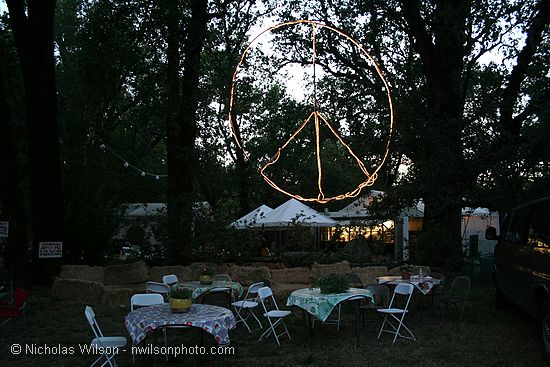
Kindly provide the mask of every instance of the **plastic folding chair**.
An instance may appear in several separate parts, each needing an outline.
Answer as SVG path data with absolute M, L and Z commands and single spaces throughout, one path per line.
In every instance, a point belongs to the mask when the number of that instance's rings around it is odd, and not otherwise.
M 148 281 L 147 283 L 146 281 L 145 289 L 146 293 L 156 293 L 164 295 L 168 295 L 170 291 L 170 287 L 167 285 L 163 283 Z
M 363 326 L 364 328 L 365 318 L 365 311 L 371 310 L 375 311 L 379 309 L 386 308 L 388 307 L 390 299 L 390 291 L 389 287 L 385 284 L 371 284 L 366 287 L 372 294 L 374 298 L 374 302 L 362 303 L 360 307 Z
M 178 283 L 178 279 L 176 275 L 174 274 L 169 274 L 171 275 L 167 275 L 163 276 L 163 283 L 168 286 L 172 286 L 173 284 Z
M 241 322 L 245 325 L 249 332 L 252 331 L 247 322 L 246 322 L 251 315 L 257 322 L 260 328 L 260 329 L 264 329 L 260 321 L 254 313 L 254 309 L 259 306 L 258 301 L 258 290 L 264 286 L 264 282 L 258 282 L 250 285 L 243 299 L 232 303 L 235 313 L 237 317 L 237 322 Z M 243 317 L 243 314 L 246 314 L 246 317 Z
M 214 281 L 219 281 L 232 282 L 232 278 L 227 274 L 216 274 L 214 277 Z
M 134 311 L 136 308 L 147 307 L 156 305 L 160 305 L 164 304 L 164 297 L 160 294 L 153 293 L 149 294 L 134 294 L 131 298 L 130 303 L 131 307 L 131 311 Z M 165 346 L 167 346 L 167 341 L 166 330 L 163 328 Z M 133 362 L 135 360 L 134 354 L 132 355 Z
M 0 327 L 12 319 L 17 318 L 21 320 L 23 331 L 24 336 L 26 336 L 26 320 L 25 313 L 27 301 L 29 297 L 29 292 L 21 288 L 16 288 L 13 295 L 13 304 L 4 304 L 0 305 L 0 319 L 5 319 L 0 323 Z
M 404 323 L 405 316 L 408 312 L 408 307 L 415 287 L 409 283 L 400 283 L 395 287 L 393 295 L 388 308 L 376 309 L 383 315 L 384 319 L 378 335 L 378 340 L 383 332 L 391 333 L 395 335 L 392 344 L 394 344 L 398 336 L 404 338 L 417 341 L 412 332 Z M 395 306 L 396 302 L 397 304 L 396 295 L 404 296 L 406 300 L 405 306 L 402 309 Z M 399 333 L 403 327 L 410 335 L 410 337 Z M 386 329 L 384 328 L 387 323 L 392 329 Z M 398 322 L 397 327 L 392 323 L 392 320 Z
M 195 300 L 195 303 L 213 305 L 231 309 L 231 304 L 233 301 L 233 289 L 226 287 L 216 287 L 208 290 L 199 295 Z
M 447 313 L 448 305 L 452 304 L 459 315 L 459 323 L 461 322 L 466 304 L 469 300 L 469 295 L 471 284 L 471 279 L 467 276 L 458 276 L 452 282 L 449 290 L 448 295 L 445 300 L 445 306 L 444 317 Z
M 280 310 L 270 287 L 263 287 L 258 290 L 258 297 L 261 303 L 264 310 L 264 315 L 267 319 L 269 324 L 269 328 L 260 336 L 259 341 L 273 334 L 278 346 L 280 346 L 279 336 L 280 337 L 286 334 L 291 341 L 291 336 L 284 322 L 284 318 L 290 315 L 291 311 L 284 310 Z M 276 329 L 278 325 L 282 325 L 285 331 L 280 334 L 277 334 Z M 272 309 L 267 308 L 269 303 L 272 303 Z
M 118 348 L 122 348 L 126 346 L 127 342 L 126 338 L 121 336 L 116 336 L 108 337 L 104 336 L 95 318 L 95 314 L 93 310 L 90 306 L 86 306 L 85 311 L 85 315 L 93 331 L 95 337 L 91 342 L 91 346 L 103 351 L 103 354 L 94 361 L 91 366 L 92 366 L 104 359 L 106 360 L 100 365 L 103 366 L 108 365 L 112 367 L 116 366 L 115 356 L 116 356 Z
M 134 311 L 135 308 L 142 307 L 146 307 L 156 305 L 160 305 L 164 304 L 164 299 L 161 294 L 157 294 L 151 293 L 153 294 L 135 294 L 132 296 L 130 301 L 131 305 L 131 311 Z

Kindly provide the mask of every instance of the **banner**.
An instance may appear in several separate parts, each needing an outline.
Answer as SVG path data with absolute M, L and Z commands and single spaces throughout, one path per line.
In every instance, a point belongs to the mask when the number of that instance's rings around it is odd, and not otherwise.
M 63 243 L 61 242 L 39 242 L 39 245 L 38 258 L 61 258 L 62 256 L 62 247 Z

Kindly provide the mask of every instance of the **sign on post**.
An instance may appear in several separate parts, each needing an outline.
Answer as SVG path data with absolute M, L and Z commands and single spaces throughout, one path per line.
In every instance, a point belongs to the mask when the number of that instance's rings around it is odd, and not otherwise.
M 7 238 L 8 236 L 9 226 L 9 222 L 5 221 L 0 221 L 0 238 Z
M 39 242 L 39 245 L 38 258 L 61 258 L 62 256 L 62 247 L 63 243 L 61 242 Z

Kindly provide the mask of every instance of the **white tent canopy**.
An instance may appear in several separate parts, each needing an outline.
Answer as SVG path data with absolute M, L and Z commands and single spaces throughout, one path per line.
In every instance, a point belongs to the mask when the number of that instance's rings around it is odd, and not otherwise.
M 273 209 L 267 206 L 262 204 L 262 205 L 255 209 L 250 212 L 239 219 L 231 223 L 229 226 L 237 229 L 241 229 L 253 227 L 257 227 L 256 222 L 260 219 L 264 218 L 267 214 L 273 210 Z
M 256 227 L 286 227 L 292 225 L 297 225 L 309 227 L 329 227 L 338 225 L 336 221 L 323 215 L 293 198 L 274 209 L 262 218 L 256 221 Z

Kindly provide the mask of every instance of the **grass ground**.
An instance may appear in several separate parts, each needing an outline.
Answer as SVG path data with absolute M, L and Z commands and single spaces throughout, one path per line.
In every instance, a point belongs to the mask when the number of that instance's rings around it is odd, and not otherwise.
M 279 349 L 273 339 L 257 342 L 258 333 L 251 335 L 240 327 L 229 334 L 236 354 L 229 356 L 181 356 L 166 363 L 163 357 L 157 358 L 157 365 L 188 366 L 375 366 L 544 366 L 539 347 L 536 323 L 514 307 L 498 312 L 492 306 L 492 288 L 478 285 L 473 287 L 472 298 L 473 306 L 466 309 L 463 322 L 459 325 L 455 314 L 451 314 L 445 319 L 441 318 L 441 309 L 425 310 L 418 305 L 412 309 L 407 325 L 414 331 L 417 341 L 399 340 L 393 346 L 390 334 L 383 335 L 380 340 L 375 339 L 381 322 L 374 314 L 367 321 L 359 340 L 359 347 L 354 347 L 354 329 L 352 309 L 343 309 L 345 323 L 338 333 L 335 326 L 316 324 L 308 346 L 305 342 L 305 329 L 300 311 L 295 309 L 287 324 L 293 337 L 292 341 L 285 340 Z M 50 300 L 48 289 L 35 289 L 32 293 L 28 309 L 28 334 L 26 338 L 22 337 L 20 324 L 13 320 L 0 328 L 0 366 L 88 366 L 94 361 L 93 357 L 80 355 L 77 344 L 89 343 L 93 336 L 83 313 L 85 305 Z M 124 317 L 129 309 L 121 307 L 95 306 L 94 310 L 104 333 L 110 335 L 123 335 L 129 338 L 124 325 Z M 23 355 L 14 356 L 9 350 L 14 343 L 72 347 L 76 349 L 75 355 L 67 356 Z M 191 330 L 169 330 L 169 343 L 173 345 L 183 344 L 190 347 L 201 343 L 200 332 Z M 136 358 L 136 366 L 147 366 L 156 364 L 154 358 Z M 120 355 L 117 359 L 120 366 L 132 366 L 131 355 Z M 203 342 L 206 348 L 214 344 L 206 335 Z

